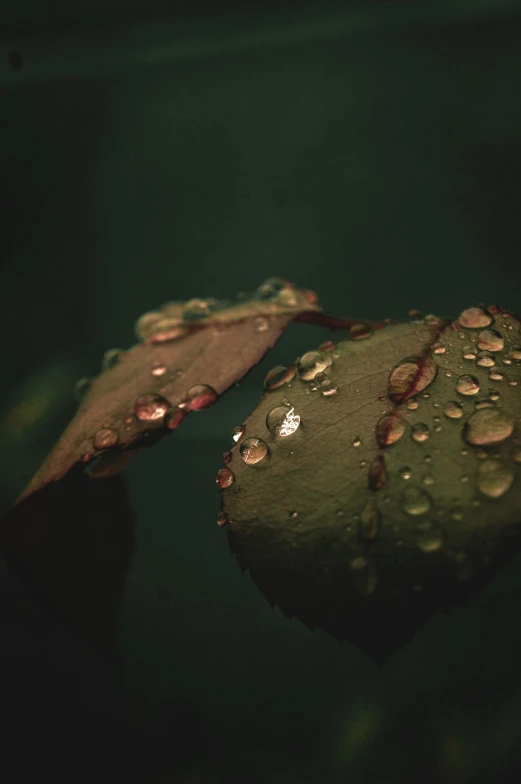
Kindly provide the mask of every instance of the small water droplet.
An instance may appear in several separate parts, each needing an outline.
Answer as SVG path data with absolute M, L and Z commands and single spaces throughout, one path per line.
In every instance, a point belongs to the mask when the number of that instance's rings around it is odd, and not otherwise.
M 102 360 L 102 370 L 105 371 L 109 370 L 116 366 L 125 352 L 123 349 L 113 348 L 107 350 L 104 354 Z
M 187 411 L 181 408 L 177 407 L 173 407 L 166 412 L 164 420 L 164 423 L 167 429 L 171 431 L 177 429 L 187 415 Z
M 226 468 L 222 468 L 217 471 L 216 480 L 217 485 L 221 490 L 230 487 L 234 483 L 235 479 L 234 473 L 230 469 Z
M 430 486 L 435 483 L 434 482 L 435 480 L 433 475 L 431 474 L 425 474 L 422 479 L 422 483 L 426 486 Z
M 244 425 L 237 425 L 239 426 L 235 426 L 232 432 L 232 436 L 233 440 L 237 443 L 243 436 L 245 431 L 245 429 Z
M 265 391 L 269 392 L 279 388 L 285 384 L 289 383 L 296 375 L 296 368 L 293 366 L 288 367 L 282 366 L 276 366 L 269 371 L 264 380 L 264 387 Z
M 438 371 L 438 366 L 435 361 L 427 357 L 413 358 L 401 362 L 391 371 L 388 384 L 388 395 L 390 399 L 396 402 L 403 402 L 409 398 L 425 389 L 434 379 Z
M 276 437 L 286 437 L 291 435 L 300 427 L 300 416 L 291 405 L 282 405 L 271 409 L 267 415 L 266 420 L 266 425 L 271 434 Z
M 306 381 L 313 380 L 317 374 L 323 372 L 332 365 L 332 358 L 326 353 L 319 351 L 309 351 L 302 356 L 299 361 L 299 374 L 302 379 Z
M 483 328 L 488 326 L 493 322 L 493 318 L 489 313 L 478 307 L 471 307 L 464 310 L 460 315 L 458 319 L 459 325 L 464 328 L 477 329 Z
M 463 408 L 462 404 L 456 401 L 448 401 L 444 408 L 444 414 L 447 418 L 452 419 L 460 419 L 463 415 Z
M 88 393 L 93 383 L 93 378 L 84 377 L 79 379 L 76 383 L 75 387 L 74 392 L 75 399 L 80 403 Z
M 402 438 L 406 428 L 405 422 L 395 413 L 391 413 L 383 416 L 376 424 L 375 433 L 377 441 L 380 447 L 388 447 L 392 445 Z
M 417 410 L 419 406 L 419 401 L 414 398 L 410 398 L 406 403 L 407 408 L 410 410 Z
M 134 327 L 136 336 L 141 340 L 145 340 L 153 333 L 155 326 L 162 318 L 162 314 L 157 311 L 151 311 L 145 313 L 137 319 Z
M 143 395 L 137 398 L 134 405 L 134 413 L 140 421 L 156 421 L 163 418 L 167 412 L 171 407 L 170 403 L 163 397 L 153 393 Z
M 417 443 L 422 443 L 429 439 L 430 433 L 429 428 L 426 424 L 422 423 L 417 423 L 411 427 L 411 436 L 413 440 Z
M 488 376 L 489 380 L 501 382 L 504 378 L 504 374 L 498 370 L 494 369 L 489 372 Z
M 510 466 L 496 460 L 487 460 L 479 466 L 478 477 L 478 488 L 480 492 L 490 498 L 499 498 L 511 487 L 514 477 L 514 473 Z
M 298 516 L 298 512 L 296 511 L 291 511 L 290 513 L 290 517 L 293 519 L 297 518 Z
M 224 512 L 219 512 L 217 518 L 217 524 L 219 527 L 223 527 L 227 525 L 229 523 L 229 519 L 228 515 Z
M 249 465 L 255 464 L 263 460 L 268 453 L 268 446 L 262 439 L 255 437 L 250 437 L 243 441 L 240 447 L 240 452 L 242 460 Z
M 151 372 L 154 377 L 160 377 L 162 376 L 166 373 L 167 369 L 163 362 L 154 362 L 151 369 Z
M 355 436 L 353 440 L 352 441 L 352 446 L 356 448 L 360 447 L 362 443 L 362 442 L 359 436 Z
M 412 473 L 410 468 L 408 467 L 402 467 L 399 471 L 399 475 L 401 479 L 405 480 L 409 480 L 411 477 Z
M 254 318 L 254 327 L 256 332 L 260 333 L 264 332 L 268 330 L 270 325 L 268 318 L 261 316 Z
M 184 321 L 191 322 L 195 322 L 209 317 L 216 308 L 218 304 L 217 300 L 210 298 L 205 299 L 193 298 L 186 302 L 182 311 L 182 317 Z
M 205 409 L 211 406 L 216 401 L 218 396 L 216 391 L 211 386 L 204 384 L 198 384 L 193 386 L 189 389 L 183 402 L 190 411 L 197 411 Z
M 438 342 L 433 344 L 432 349 L 433 353 L 437 355 L 440 355 L 445 353 L 446 352 L 446 348 L 444 344 Z
M 424 514 L 429 511 L 431 504 L 431 500 L 429 494 L 421 488 L 412 486 L 406 489 L 403 495 L 403 510 L 408 514 L 412 516 L 416 516 Z
M 365 505 L 361 513 L 358 525 L 358 532 L 361 540 L 369 543 L 374 542 L 378 535 L 381 525 L 381 515 L 375 500 L 371 497 Z
M 116 430 L 112 428 L 101 428 L 94 434 L 93 443 L 94 447 L 99 450 L 106 449 L 116 446 L 119 442 L 119 436 Z
M 501 334 L 495 330 L 489 329 L 483 331 L 478 335 L 477 342 L 477 346 L 484 351 L 493 352 L 497 352 L 503 350 L 504 346 L 504 340 Z
M 510 350 L 510 355 L 512 359 L 517 360 L 521 360 L 521 346 L 512 346 Z
M 478 380 L 473 376 L 466 374 L 459 377 L 456 384 L 456 391 L 460 394 L 468 396 L 476 394 L 480 391 L 480 386 Z
M 521 445 L 515 445 L 513 449 L 512 455 L 512 459 L 517 463 L 521 463 Z
M 229 464 L 232 460 L 234 454 L 230 451 L 225 451 L 227 452 L 224 452 L 222 457 L 225 464 Z
M 462 351 L 462 355 L 463 359 L 468 360 L 475 360 L 477 355 L 476 351 L 474 346 L 467 345 L 466 347 L 465 345 Z
M 371 326 L 366 323 L 356 323 L 349 328 L 348 332 L 351 339 L 356 340 L 367 338 L 371 336 L 372 332 Z
M 472 414 L 466 423 L 463 434 L 466 441 L 470 444 L 476 446 L 488 446 L 500 443 L 506 439 L 513 433 L 514 427 L 514 421 L 507 415 L 498 409 L 492 408 L 484 408 Z
M 480 351 L 477 355 L 476 360 L 476 364 L 481 367 L 490 367 L 494 366 L 496 361 L 494 356 L 491 352 L 487 351 Z
M 376 491 L 384 487 L 387 482 L 388 474 L 385 459 L 383 456 L 377 456 L 373 461 L 369 469 L 368 475 L 369 489 Z

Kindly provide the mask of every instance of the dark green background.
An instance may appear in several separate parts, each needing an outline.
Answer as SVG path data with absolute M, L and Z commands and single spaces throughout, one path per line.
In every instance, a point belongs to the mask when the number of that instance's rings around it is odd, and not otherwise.
M 248 12 L 235 5 L 85 0 L 75 4 L 23 2 L 6 6 L 1 47 L 2 121 L 0 125 L 3 384 L 0 389 L 0 498 L 4 511 L 30 478 L 75 410 L 72 391 L 76 377 L 97 373 L 104 349 L 132 345 L 135 318 L 168 299 L 234 295 L 277 273 L 318 292 L 327 312 L 364 319 L 403 318 L 412 307 L 450 317 L 480 301 L 521 311 L 520 220 L 521 140 L 521 6 L 512 2 L 389 3 L 266 6 Z M 213 408 L 192 418 L 172 437 L 134 460 L 125 474 L 136 516 L 135 546 L 121 617 L 119 663 L 72 635 L 28 598 L 20 584 L 5 575 L 0 592 L 0 710 L 5 728 L 0 757 L 9 784 L 48 771 L 56 780 L 280 784 L 507 781 L 521 766 L 520 600 L 519 558 L 470 607 L 433 620 L 409 646 L 378 668 L 349 643 L 339 644 L 275 613 L 234 562 L 215 520 L 218 505 L 213 476 L 231 442 L 230 430 L 254 408 L 266 370 L 329 337 L 320 329 L 294 325 L 266 360 Z

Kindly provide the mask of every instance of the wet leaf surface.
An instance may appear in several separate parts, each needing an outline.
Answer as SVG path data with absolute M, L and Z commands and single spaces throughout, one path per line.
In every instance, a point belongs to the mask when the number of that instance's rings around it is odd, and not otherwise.
M 466 309 L 455 322 L 442 322 L 433 316 L 406 324 L 389 325 L 363 340 L 351 339 L 307 353 L 295 364 L 295 373 L 273 373 L 269 378 L 262 399 L 247 421 L 227 463 L 235 481 L 222 489 L 222 508 L 218 523 L 227 529 L 231 550 L 271 603 L 310 626 L 350 640 L 379 660 L 406 643 L 433 612 L 449 610 L 481 588 L 515 552 L 520 540 L 521 502 L 521 327 L 519 319 L 497 307 Z

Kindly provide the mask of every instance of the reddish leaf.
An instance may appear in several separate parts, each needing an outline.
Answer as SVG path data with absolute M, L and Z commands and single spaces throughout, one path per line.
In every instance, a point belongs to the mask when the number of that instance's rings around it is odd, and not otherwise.
M 348 638 L 379 659 L 404 644 L 435 610 L 447 610 L 486 583 L 515 550 L 521 519 L 521 336 L 519 319 L 495 306 L 487 312 L 477 308 L 465 310 L 457 322 L 441 322 L 433 316 L 413 323 L 387 326 L 366 340 L 348 340 L 302 356 L 292 372 L 269 374 L 265 394 L 249 420 L 226 465 L 234 479 L 224 487 L 219 525 L 227 525 L 230 547 L 268 599 L 288 614 L 343 639 Z

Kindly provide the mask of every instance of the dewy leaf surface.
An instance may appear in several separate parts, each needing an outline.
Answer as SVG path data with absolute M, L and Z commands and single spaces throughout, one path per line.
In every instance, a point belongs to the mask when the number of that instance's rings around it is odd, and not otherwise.
M 291 283 L 278 278 L 270 278 L 262 284 L 252 296 L 232 304 L 209 300 L 193 299 L 186 303 L 168 303 L 159 310 L 145 314 L 137 321 L 136 330 L 141 342 L 127 351 L 108 351 L 105 357 L 106 369 L 92 383 L 75 417 L 60 438 L 52 452 L 22 494 L 21 500 L 53 481 L 61 480 L 75 465 L 89 463 L 99 456 L 104 458 L 92 469 L 92 475 L 102 477 L 113 475 L 136 448 L 146 446 L 177 427 L 187 413 L 208 407 L 224 392 L 243 377 L 278 339 L 288 324 L 300 314 L 321 314 L 313 292 L 297 290 Z
M 521 335 L 519 319 L 497 307 L 466 309 L 455 322 L 442 322 L 434 317 L 405 324 L 390 325 L 362 340 L 347 340 L 304 355 L 291 368 L 268 375 L 262 400 L 247 420 L 227 462 L 227 481 L 218 483 L 222 490 L 222 508 L 218 523 L 227 527 L 231 549 L 270 602 L 310 626 L 351 641 L 379 659 L 403 645 L 434 611 L 449 609 L 484 584 L 513 553 L 519 541 L 521 514 Z

